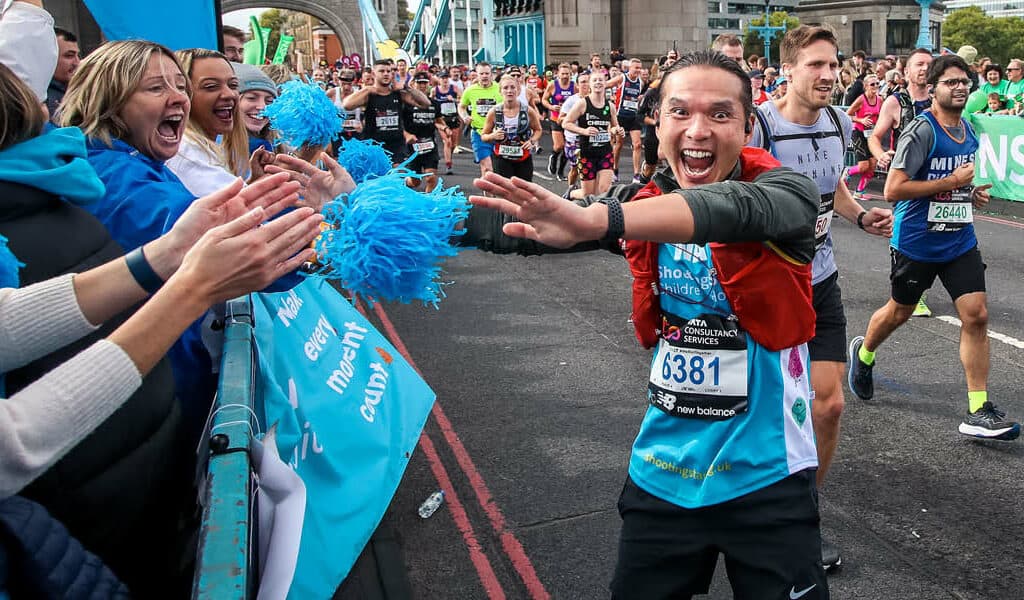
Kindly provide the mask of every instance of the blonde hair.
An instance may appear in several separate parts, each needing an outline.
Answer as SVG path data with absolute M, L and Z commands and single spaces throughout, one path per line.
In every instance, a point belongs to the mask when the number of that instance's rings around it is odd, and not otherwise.
M 279 86 L 293 79 L 293 75 L 292 72 L 288 66 L 283 64 L 273 64 L 269 65 L 262 65 L 259 67 L 275 84 Z
M 247 176 L 250 170 L 249 161 L 248 140 L 249 134 L 236 102 L 231 131 L 223 137 L 219 146 L 201 129 L 192 110 L 186 126 L 185 135 L 190 141 L 206 151 L 210 155 L 219 159 L 228 171 L 237 176 Z M 194 67 L 197 61 L 205 59 L 221 59 L 233 70 L 230 63 L 224 55 L 216 51 L 197 48 L 191 48 L 176 52 L 186 78 L 191 81 Z
M 506 81 L 507 80 L 516 84 L 520 89 L 521 87 L 520 81 L 510 74 L 505 74 L 500 78 L 499 83 L 499 87 L 503 86 Z
M 0 62 L 0 151 L 40 135 L 43 129 L 46 119 L 41 103 L 30 87 L 26 84 L 5 65 Z
M 152 55 L 159 53 L 169 57 L 183 74 L 179 61 L 171 50 L 159 44 L 141 40 L 107 42 L 83 59 L 71 78 L 59 112 L 61 126 L 78 126 L 89 139 L 98 139 L 111 147 L 113 139 L 126 139 L 131 132 L 119 115 L 140 84 Z M 191 98 L 191 85 L 186 78 L 186 92 Z

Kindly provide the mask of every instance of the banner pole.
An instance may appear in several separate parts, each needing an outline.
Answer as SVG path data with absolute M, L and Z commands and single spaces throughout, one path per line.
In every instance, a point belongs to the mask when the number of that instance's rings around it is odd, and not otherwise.
M 222 10 L 222 4 L 221 0 L 214 0 L 213 5 L 214 5 L 215 23 L 217 44 L 217 48 L 219 52 L 223 53 L 224 49 L 222 31 L 223 27 Z

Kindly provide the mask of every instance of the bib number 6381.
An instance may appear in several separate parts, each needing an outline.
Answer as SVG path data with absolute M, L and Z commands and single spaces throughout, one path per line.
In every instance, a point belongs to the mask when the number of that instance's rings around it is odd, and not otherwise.
M 698 355 L 687 356 L 683 353 L 669 353 L 665 352 L 661 367 L 663 379 L 682 384 L 689 383 L 696 386 L 704 384 L 706 380 L 711 386 L 720 386 L 720 359 L 717 355 L 707 361 L 704 356 Z

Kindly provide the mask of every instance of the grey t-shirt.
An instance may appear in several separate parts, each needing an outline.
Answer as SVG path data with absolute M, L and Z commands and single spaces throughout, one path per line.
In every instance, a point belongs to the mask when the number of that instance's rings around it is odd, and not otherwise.
M 785 166 L 812 179 L 818 187 L 822 200 L 816 225 L 816 250 L 812 265 L 812 283 L 817 284 L 837 271 L 830 228 L 833 214 L 833 197 L 845 166 L 845 149 L 849 146 L 852 130 L 852 122 L 849 116 L 838 110 L 833 110 L 839 122 L 841 138 L 834 134 L 837 130 L 833 120 L 826 111 L 834 109 L 822 109 L 816 123 L 809 126 L 795 124 L 783 118 L 773 102 L 766 102 L 757 108 L 765 120 L 772 135 L 773 142 L 768 150 Z M 757 121 L 749 146 L 763 147 L 762 127 Z M 833 134 L 823 137 L 816 137 L 822 134 Z
M 912 180 L 928 160 L 932 147 L 935 142 L 935 133 L 933 128 L 926 118 L 918 117 L 911 122 L 900 136 L 892 162 L 891 167 L 905 172 Z M 946 128 L 952 138 L 961 138 L 965 134 L 962 122 L 958 126 Z

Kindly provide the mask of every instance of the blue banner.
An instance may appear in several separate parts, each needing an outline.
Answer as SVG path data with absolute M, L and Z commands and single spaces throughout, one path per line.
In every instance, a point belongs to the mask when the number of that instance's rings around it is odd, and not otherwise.
M 380 333 L 323 279 L 308 279 L 287 293 L 253 294 L 254 321 L 259 360 L 257 407 L 262 407 L 261 421 L 267 429 L 276 423 L 279 455 L 295 469 L 306 485 L 307 501 L 298 561 L 289 598 L 329 598 L 349 571 L 379 523 L 401 479 L 435 399 L 433 391 Z
M 144 39 L 162 44 L 174 50 L 190 48 L 202 48 L 217 50 L 219 45 L 214 2 L 207 0 L 180 0 L 173 2 L 161 2 L 130 0 L 83 0 L 108 40 Z

